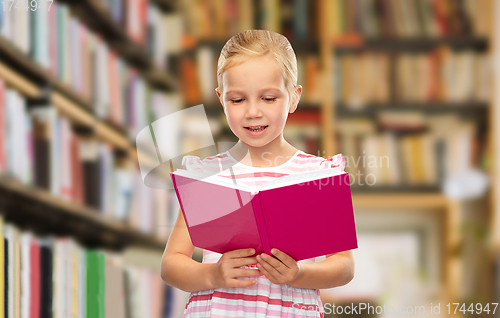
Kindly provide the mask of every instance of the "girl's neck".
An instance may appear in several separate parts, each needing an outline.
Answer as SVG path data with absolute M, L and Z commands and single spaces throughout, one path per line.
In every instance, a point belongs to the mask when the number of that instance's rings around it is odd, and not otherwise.
M 283 138 L 280 140 L 274 140 L 279 142 L 269 144 L 262 147 L 253 147 L 246 144 L 239 140 L 235 146 L 229 150 L 231 156 L 241 163 L 249 166 L 258 167 L 271 167 L 278 166 L 288 161 L 297 151 L 297 149 L 291 145 Z

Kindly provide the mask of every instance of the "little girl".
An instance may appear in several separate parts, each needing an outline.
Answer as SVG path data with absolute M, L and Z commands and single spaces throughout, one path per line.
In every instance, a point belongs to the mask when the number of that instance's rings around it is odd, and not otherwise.
M 340 165 L 343 170 L 345 164 L 344 157 L 340 154 L 326 159 L 297 150 L 284 139 L 283 130 L 289 113 L 293 113 L 297 107 L 303 88 L 297 84 L 297 61 L 291 45 L 283 35 L 264 30 L 248 30 L 232 37 L 223 47 L 218 64 L 216 93 L 222 105 L 231 130 L 239 139 L 238 143 L 228 151 L 204 159 L 194 156 L 184 156 L 183 163 L 188 170 L 230 176 L 249 185 L 260 185 L 276 178 L 299 172 L 326 169 Z M 162 259 L 161 272 L 162 279 L 169 285 L 191 293 L 183 317 L 323 317 L 324 313 L 318 289 L 346 285 L 354 276 L 354 262 L 352 250 L 298 262 L 283 252 L 276 249 L 271 250 L 273 255 L 262 254 L 256 255 L 252 248 L 231 251 L 221 254 L 204 250 L 202 264 L 192 260 L 193 248 L 181 210 L 169 239 Z

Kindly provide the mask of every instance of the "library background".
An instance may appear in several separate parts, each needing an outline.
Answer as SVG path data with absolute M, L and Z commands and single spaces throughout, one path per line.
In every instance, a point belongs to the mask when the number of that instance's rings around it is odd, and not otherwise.
M 222 46 L 235 33 L 249 29 L 268 29 L 286 35 L 298 57 L 299 82 L 305 89 L 297 111 L 289 116 L 284 137 L 297 148 L 322 157 L 343 153 L 351 179 L 359 246 L 355 251 L 356 269 L 355 279 L 344 287 L 321 291 L 323 302 L 339 306 L 364 303 L 374 306 L 392 306 L 397 313 L 365 311 L 358 316 L 400 316 L 400 310 L 413 317 L 440 316 L 431 308 L 440 305 L 441 316 L 468 316 L 486 314 L 499 317 L 500 308 L 494 312 L 500 293 L 500 233 L 498 171 L 500 163 L 495 150 L 500 149 L 499 75 L 500 2 L 493 0 L 182 0 L 37 0 L 29 1 L 4 1 L 0 13 L 0 231 L 5 243 L 0 245 L 0 317 L 181 317 L 188 294 L 164 284 L 159 273 L 161 256 L 179 208 L 174 191 L 145 186 L 138 166 L 138 153 L 135 139 L 139 131 L 154 121 L 176 111 L 203 103 L 216 142 L 236 142 L 214 93 L 216 64 Z M 326 311 L 326 316 L 349 316 L 336 309 Z M 200 261 L 199 250 L 193 257 Z

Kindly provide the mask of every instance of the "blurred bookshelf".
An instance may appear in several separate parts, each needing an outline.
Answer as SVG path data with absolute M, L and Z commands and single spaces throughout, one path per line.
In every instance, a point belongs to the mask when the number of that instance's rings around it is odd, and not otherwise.
M 332 62 L 331 80 L 333 113 L 327 125 L 335 128 L 336 151 L 347 155 L 348 163 L 346 170 L 355 176 L 373 176 L 372 184 L 359 186 L 360 178 L 353 177 L 353 204 L 363 210 L 394 210 L 442 211 L 443 234 L 441 245 L 443 257 L 440 271 L 444 287 L 441 297 L 448 300 L 495 299 L 495 291 L 486 282 L 494 265 L 487 261 L 476 267 L 470 265 L 468 258 L 473 257 L 484 260 L 484 242 L 467 236 L 464 226 L 479 226 L 467 214 L 494 215 L 486 211 L 499 209 L 497 205 L 484 206 L 480 200 L 475 208 L 463 208 L 469 204 L 447 197 L 443 192 L 443 182 L 464 170 L 479 168 L 493 180 L 497 178 L 492 161 L 495 156 L 491 145 L 498 137 L 495 131 L 493 93 L 491 83 L 496 75 L 492 70 L 493 56 L 493 1 L 486 0 L 477 2 L 467 1 L 368 1 L 364 2 L 346 1 L 328 1 L 330 26 L 326 32 L 330 38 Z M 360 158 L 390 158 L 390 162 L 378 162 L 374 165 L 355 162 Z M 470 251 L 461 250 L 462 245 L 476 245 L 476 256 Z M 462 288 L 462 283 L 476 279 L 480 283 Z M 493 195 L 494 187 L 482 201 Z
M 20 157 L 28 157 L 27 164 L 15 171 L 13 158 L 9 157 L 8 149 L 13 150 L 17 140 L 16 132 L 10 132 L 9 129 L 14 129 L 14 125 L 8 125 L 9 120 L 16 124 L 24 115 L 29 122 L 21 129 L 27 129 L 32 142 L 44 137 L 38 136 L 32 131 L 36 116 L 31 111 L 35 109 L 42 110 L 38 113 L 46 113 L 47 118 L 54 115 L 51 119 L 63 117 L 73 132 L 68 133 L 76 139 L 78 134 L 82 135 L 82 139 L 90 140 L 96 143 L 106 142 L 112 150 L 108 155 L 112 155 L 113 151 L 131 159 L 137 166 L 137 155 L 135 147 L 135 142 L 132 138 L 141 126 L 131 127 L 129 122 L 122 116 L 116 116 L 118 111 L 136 111 L 145 105 L 133 105 L 131 101 L 127 101 L 126 110 L 123 99 L 112 101 L 108 98 L 105 102 L 114 104 L 111 108 L 116 107 L 114 116 L 109 108 L 100 113 L 96 105 L 102 102 L 96 98 L 97 93 L 89 88 L 70 84 L 76 84 L 73 82 L 67 83 L 68 78 L 61 78 L 63 71 L 54 72 L 54 65 L 44 66 L 38 59 L 35 48 L 36 44 L 35 34 L 30 38 L 34 43 L 22 45 L 13 40 L 8 40 L 7 37 L 14 37 L 18 36 L 12 28 L 10 34 L 8 28 L 4 25 L 0 39 L 0 53 L 5 63 L 0 66 L 1 84 L 3 101 L 2 110 L 5 115 L 3 119 L 3 138 L 13 138 L 3 142 L 1 171 L 9 178 L 13 177 L 23 180 L 13 188 L 9 186 L 15 184 L 10 181 L 2 184 L 7 191 L 15 188 L 17 192 L 26 194 L 31 191 L 22 191 L 20 184 L 25 183 L 29 190 L 30 182 L 40 182 L 35 175 L 41 173 L 39 167 L 34 167 L 35 163 L 29 161 L 40 155 L 36 148 L 32 150 L 32 145 L 26 145 L 28 149 L 21 149 Z M 119 25 L 110 26 L 113 21 L 108 21 L 110 25 L 104 24 L 103 29 L 114 29 L 118 42 L 124 41 L 133 47 L 130 52 L 139 52 L 142 57 L 144 69 L 150 68 L 155 69 L 157 73 L 168 74 L 155 66 L 153 61 L 139 45 L 133 45 L 133 41 Z M 72 7 L 63 2 L 57 2 L 53 7 L 57 14 L 64 15 L 80 28 L 85 31 L 85 24 L 79 24 L 77 17 L 70 14 Z M 149 70 L 143 74 L 145 79 L 135 78 L 143 84 L 147 81 L 163 95 L 162 91 L 171 92 L 176 88 L 171 85 L 158 85 L 148 77 Z M 100 2 L 90 1 L 84 6 L 97 6 L 96 13 L 107 17 L 106 8 Z M 139 240 L 144 244 L 149 241 L 149 246 L 158 249 L 161 245 L 152 235 Z M 130 58 L 129 51 L 117 49 L 116 54 L 130 60 L 130 63 L 137 63 L 137 59 Z M 87 222 L 106 222 L 98 217 L 90 217 L 86 216 Z M 17 104 L 21 111 L 14 113 L 10 108 L 10 103 Z M 36 28 L 40 20 L 31 17 L 32 28 Z M 47 134 L 52 128 L 49 123 L 43 130 L 42 135 Z M 145 113 L 140 124 L 144 124 L 147 117 L 156 115 Z M 45 47 L 46 53 L 53 52 L 54 47 Z M 52 190 L 54 199 L 62 194 Z M 51 207 L 51 200 L 47 199 L 44 204 Z M 163 48 L 164 59 L 167 59 L 167 50 Z M 137 236 L 134 231 L 130 230 L 130 237 Z M 116 43 L 111 37 L 106 39 L 110 43 Z M 73 65 L 73 70 L 76 75 L 78 66 Z M 124 226 L 122 235 L 128 231 Z M 123 90 L 134 87 L 123 86 Z M 171 108 L 176 105 L 162 105 Z M 45 183 L 49 183 L 53 180 L 44 180 Z M 119 228 L 116 226 L 112 226 L 108 229 Z M 55 209 L 59 204 L 52 204 Z M 51 196 L 50 193 L 41 197 Z M 93 214 L 99 215 L 95 210 Z M 98 76 L 107 74 L 95 74 Z M 15 96 L 9 100 L 9 96 Z M 151 112 L 150 107 L 146 111 Z M 66 194 L 66 200 L 70 197 Z M 28 45 L 32 45 L 31 50 Z M 53 175 L 49 178 L 58 176 Z M 86 133 L 78 133 L 82 131 Z
M 10 221 L 31 229 L 38 233 L 51 234 L 61 232 L 61 228 L 66 230 L 61 233 L 67 235 L 68 231 L 87 246 L 101 247 L 103 246 L 113 250 L 120 250 L 129 245 L 135 245 L 150 249 L 163 249 L 165 242 L 140 232 L 123 223 L 110 219 L 100 217 L 99 211 L 85 206 L 78 206 L 53 196 L 45 190 L 35 187 L 27 187 L 17 180 L 2 178 L 0 182 L 2 211 Z
M 333 38 L 332 45 L 334 65 L 333 77 L 335 118 L 330 124 L 337 127 L 336 131 L 340 153 L 354 153 L 352 144 L 356 138 L 363 149 L 363 156 L 390 156 L 391 167 L 378 167 L 377 182 L 382 192 L 387 192 L 387 184 L 393 184 L 395 193 L 405 189 L 411 192 L 419 192 L 419 188 L 440 190 L 440 183 L 454 171 L 445 171 L 459 153 L 451 151 L 453 143 L 459 143 L 475 154 L 469 160 L 465 160 L 460 167 L 454 167 L 455 172 L 471 167 L 480 167 L 485 171 L 486 143 L 479 140 L 486 140 L 488 129 L 488 119 L 491 100 L 490 82 L 492 74 L 488 52 L 489 46 L 488 4 L 484 2 L 477 3 L 444 1 L 440 4 L 423 1 L 412 1 L 399 4 L 391 1 L 377 1 L 362 3 L 343 1 L 331 2 L 330 20 L 334 21 L 328 30 Z M 449 140 L 439 128 L 450 124 L 456 134 L 464 133 L 463 140 Z M 441 176 L 433 180 L 424 176 L 425 170 L 431 170 L 430 175 Z M 356 38 L 345 44 L 337 38 Z M 387 168 L 386 177 L 380 175 L 382 168 Z M 371 191 L 379 187 L 373 184 Z
M 327 157 L 341 152 L 353 163 L 360 155 L 399 158 L 383 169 L 347 166 L 349 173 L 373 174 L 378 181 L 376 186 L 352 186 L 354 209 L 379 211 L 386 209 L 429 211 L 442 215 L 444 235 L 440 239 L 444 257 L 440 270 L 447 301 L 461 301 L 458 291 L 463 280 L 462 260 L 456 255 L 462 245 L 460 205 L 444 195 L 440 186 L 444 177 L 467 167 L 478 167 L 484 171 L 494 171 L 491 158 L 498 140 L 490 81 L 492 77 L 491 53 L 494 47 L 491 16 L 493 0 L 429 1 L 265 0 L 184 1 L 162 0 L 63 0 L 52 3 L 52 12 L 40 10 L 28 13 L 1 11 L 0 52 L 0 208 L 7 251 L 27 251 L 31 243 L 45 253 L 74 255 L 73 263 L 92 269 L 93 276 L 104 275 L 125 292 L 126 299 L 93 300 L 92 310 L 99 310 L 95 317 L 105 317 L 99 303 L 117 301 L 128 312 L 143 317 L 178 317 L 185 303 L 185 295 L 176 290 L 158 285 L 159 271 L 123 264 L 122 252 L 130 246 L 161 253 L 179 209 L 174 192 L 145 188 L 139 171 L 135 138 L 140 129 L 166 114 L 203 103 L 216 141 L 237 141 L 227 124 L 223 110 L 215 95 L 217 58 L 224 44 L 235 33 L 249 29 L 267 29 L 287 35 L 297 55 L 300 83 L 305 89 L 296 112 L 289 115 L 284 137 L 295 147 L 312 154 Z M 120 269 L 125 275 L 125 282 L 112 275 L 105 275 L 106 267 Z M 68 301 L 55 294 L 59 307 Z M 468 149 L 473 156 L 457 161 Z M 97 289 L 91 292 L 100 297 L 110 297 Z M 499 209 L 493 196 L 491 210 Z
M 116 10 L 113 2 L 107 3 L 97 0 L 73 1 L 75 0 L 62 0 L 70 5 L 74 14 L 81 21 L 91 30 L 102 35 L 109 44 L 111 48 L 130 63 L 142 71 L 142 75 L 148 80 L 153 87 L 170 90 L 175 89 L 176 82 L 171 75 L 163 68 L 159 68 L 155 60 L 151 58 L 150 52 L 146 50 L 146 41 L 144 31 L 135 32 L 131 35 L 131 26 L 132 22 L 123 26 L 114 13 Z M 139 19 L 141 24 L 145 24 L 148 17 L 144 13 L 137 13 Z M 128 14 L 126 7 L 123 7 L 124 15 Z M 145 9 L 141 7 L 141 12 Z M 136 4 L 142 6 L 145 4 Z M 153 31 L 158 33 L 158 30 Z
M 179 64 L 178 71 L 186 107 L 203 104 L 211 122 L 212 132 L 216 141 L 238 141 L 229 128 L 222 107 L 216 97 L 214 89 L 217 85 L 216 72 L 217 60 L 224 45 L 231 36 L 239 32 L 250 29 L 267 29 L 279 32 L 288 38 L 297 56 L 299 82 L 305 89 L 298 108 L 295 113 L 289 115 L 289 120 L 285 130 L 287 138 L 299 142 L 302 132 L 298 127 L 306 122 L 312 126 L 317 126 L 320 120 L 320 88 L 320 61 L 319 57 L 320 43 L 318 32 L 319 27 L 316 17 L 319 6 L 319 1 L 215 1 L 202 4 L 196 1 L 181 1 L 180 8 L 186 20 L 183 52 L 178 58 Z M 308 149 L 315 153 L 319 149 L 317 129 L 311 128 L 309 134 L 315 134 L 310 140 Z
M 143 183 L 137 157 L 154 162 L 156 156 L 136 150 L 135 138 L 140 130 L 157 119 L 181 108 L 176 79 L 170 70 L 169 57 L 180 48 L 181 19 L 174 1 L 165 0 L 101 1 L 41 1 L 23 4 L 36 7 L 3 6 L 0 15 L 0 162 L 0 231 L 6 244 L 0 246 L 1 261 L 5 268 L 0 275 L 0 281 L 9 281 L 2 290 L 0 311 L 8 317 L 30 314 L 91 317 L 126 316 L 165 317 L 179 311 L 177 297 L 184 297 L 182 292 L 167 286 L 161 281 L 158 263 L 179 209 L 174 191 L 147 188 Z M 151 253 L 153 261 L 136 265 L 141 253 Z M 25 297 L 31 297 L 31 302 L 20 302 Z M 165 38 L 165 29 L 169 30 L 169 36 Z
M 336 49 L 339 53 L 358 52 L 365 50 L 377 51 L 408 52 L 426 52 L 444 45 L 445 46 L 455 49 L 476 49 L 483 50 L 488 48 L 488 39 L 483 36 L 476 36 L 470 35 L 468 36 L 443 37 L 437 38 L 422 37 L 418 38 L 389 38 L 385 37 L 381 38 L 364 38 L 360 36 L 351 36 L 351 40 L 347 45 L 340 40 L 340 45 Z M 333 41 L 339 44 L 339 41 Z
M 215 13 L 222 2 L 201 3 L 193 0 L 183 2 L 181 9 L 186 17 L 185 51 L 180 58 L 179 70 L 186 107 L 203 103 L 211 120 L 215 139 L 237 141 L 227 125 L 223 111 L 213 90 L 216 85 L 216 62 L 221 49 L 230 36 L 246 29 L 267 29 L 287 35 L 297 55 L 300 83 L 305 89 L 296 113 L 289 115 L 284 135 L 292 145 L 309 153 L 326 157 L 342 152 L 351 165 L 345 169 L 355 176 L 357 172 L 373 175 L 378 182 L 370 186 L 353 185 L 353 204 L 360 209 L 378 208 L 431 211 L 441 211 L 444 234 L 441 241 L 444 258 L 440 272 L 444 287 L 444 299 L 457 301 L 460 297 L 457 291 L 463 273 L 459 270 L 461 262 L 456 253 L 461 241 L 460 227 L 461 217 L 460 205 L 443 194 L 443 181 L 455 173 L 471 168 L 477 168 L 489 174 L 491 170 L 491 150 L 486 142 L 497 137 L 493 134 L 491 81 L 494 75 L 492 71 L 492 1 L 380 1 L 229 1 L 222 14 Z M 352 159 L 371 156 L 392 158 L 389 167 L 354 167 Z M 313 20 L 309 17 L 311 12 L 317 12 Z

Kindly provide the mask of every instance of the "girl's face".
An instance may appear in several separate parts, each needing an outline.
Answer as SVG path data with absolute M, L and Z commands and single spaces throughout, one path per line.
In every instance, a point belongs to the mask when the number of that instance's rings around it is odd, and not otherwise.
M 291 101 L 284 82 L 283 76 L 276 62 L 269 56 L 253 58 L 237 66 L 228 68 L 223 75 L 223 91 L 215 90 L 222 104 L 230 127 L 234 134 L 245 144 L 252 147 L 263 147 L 275 141 L 279 142 L 282 137 L 283 130 L 289 113 L 293 113 L 297 107 L 298 99 Z M 298 97 L 303 89 L 297 85 Z M 260 129 L 260 131 L 252 131 L 251 127 Z

